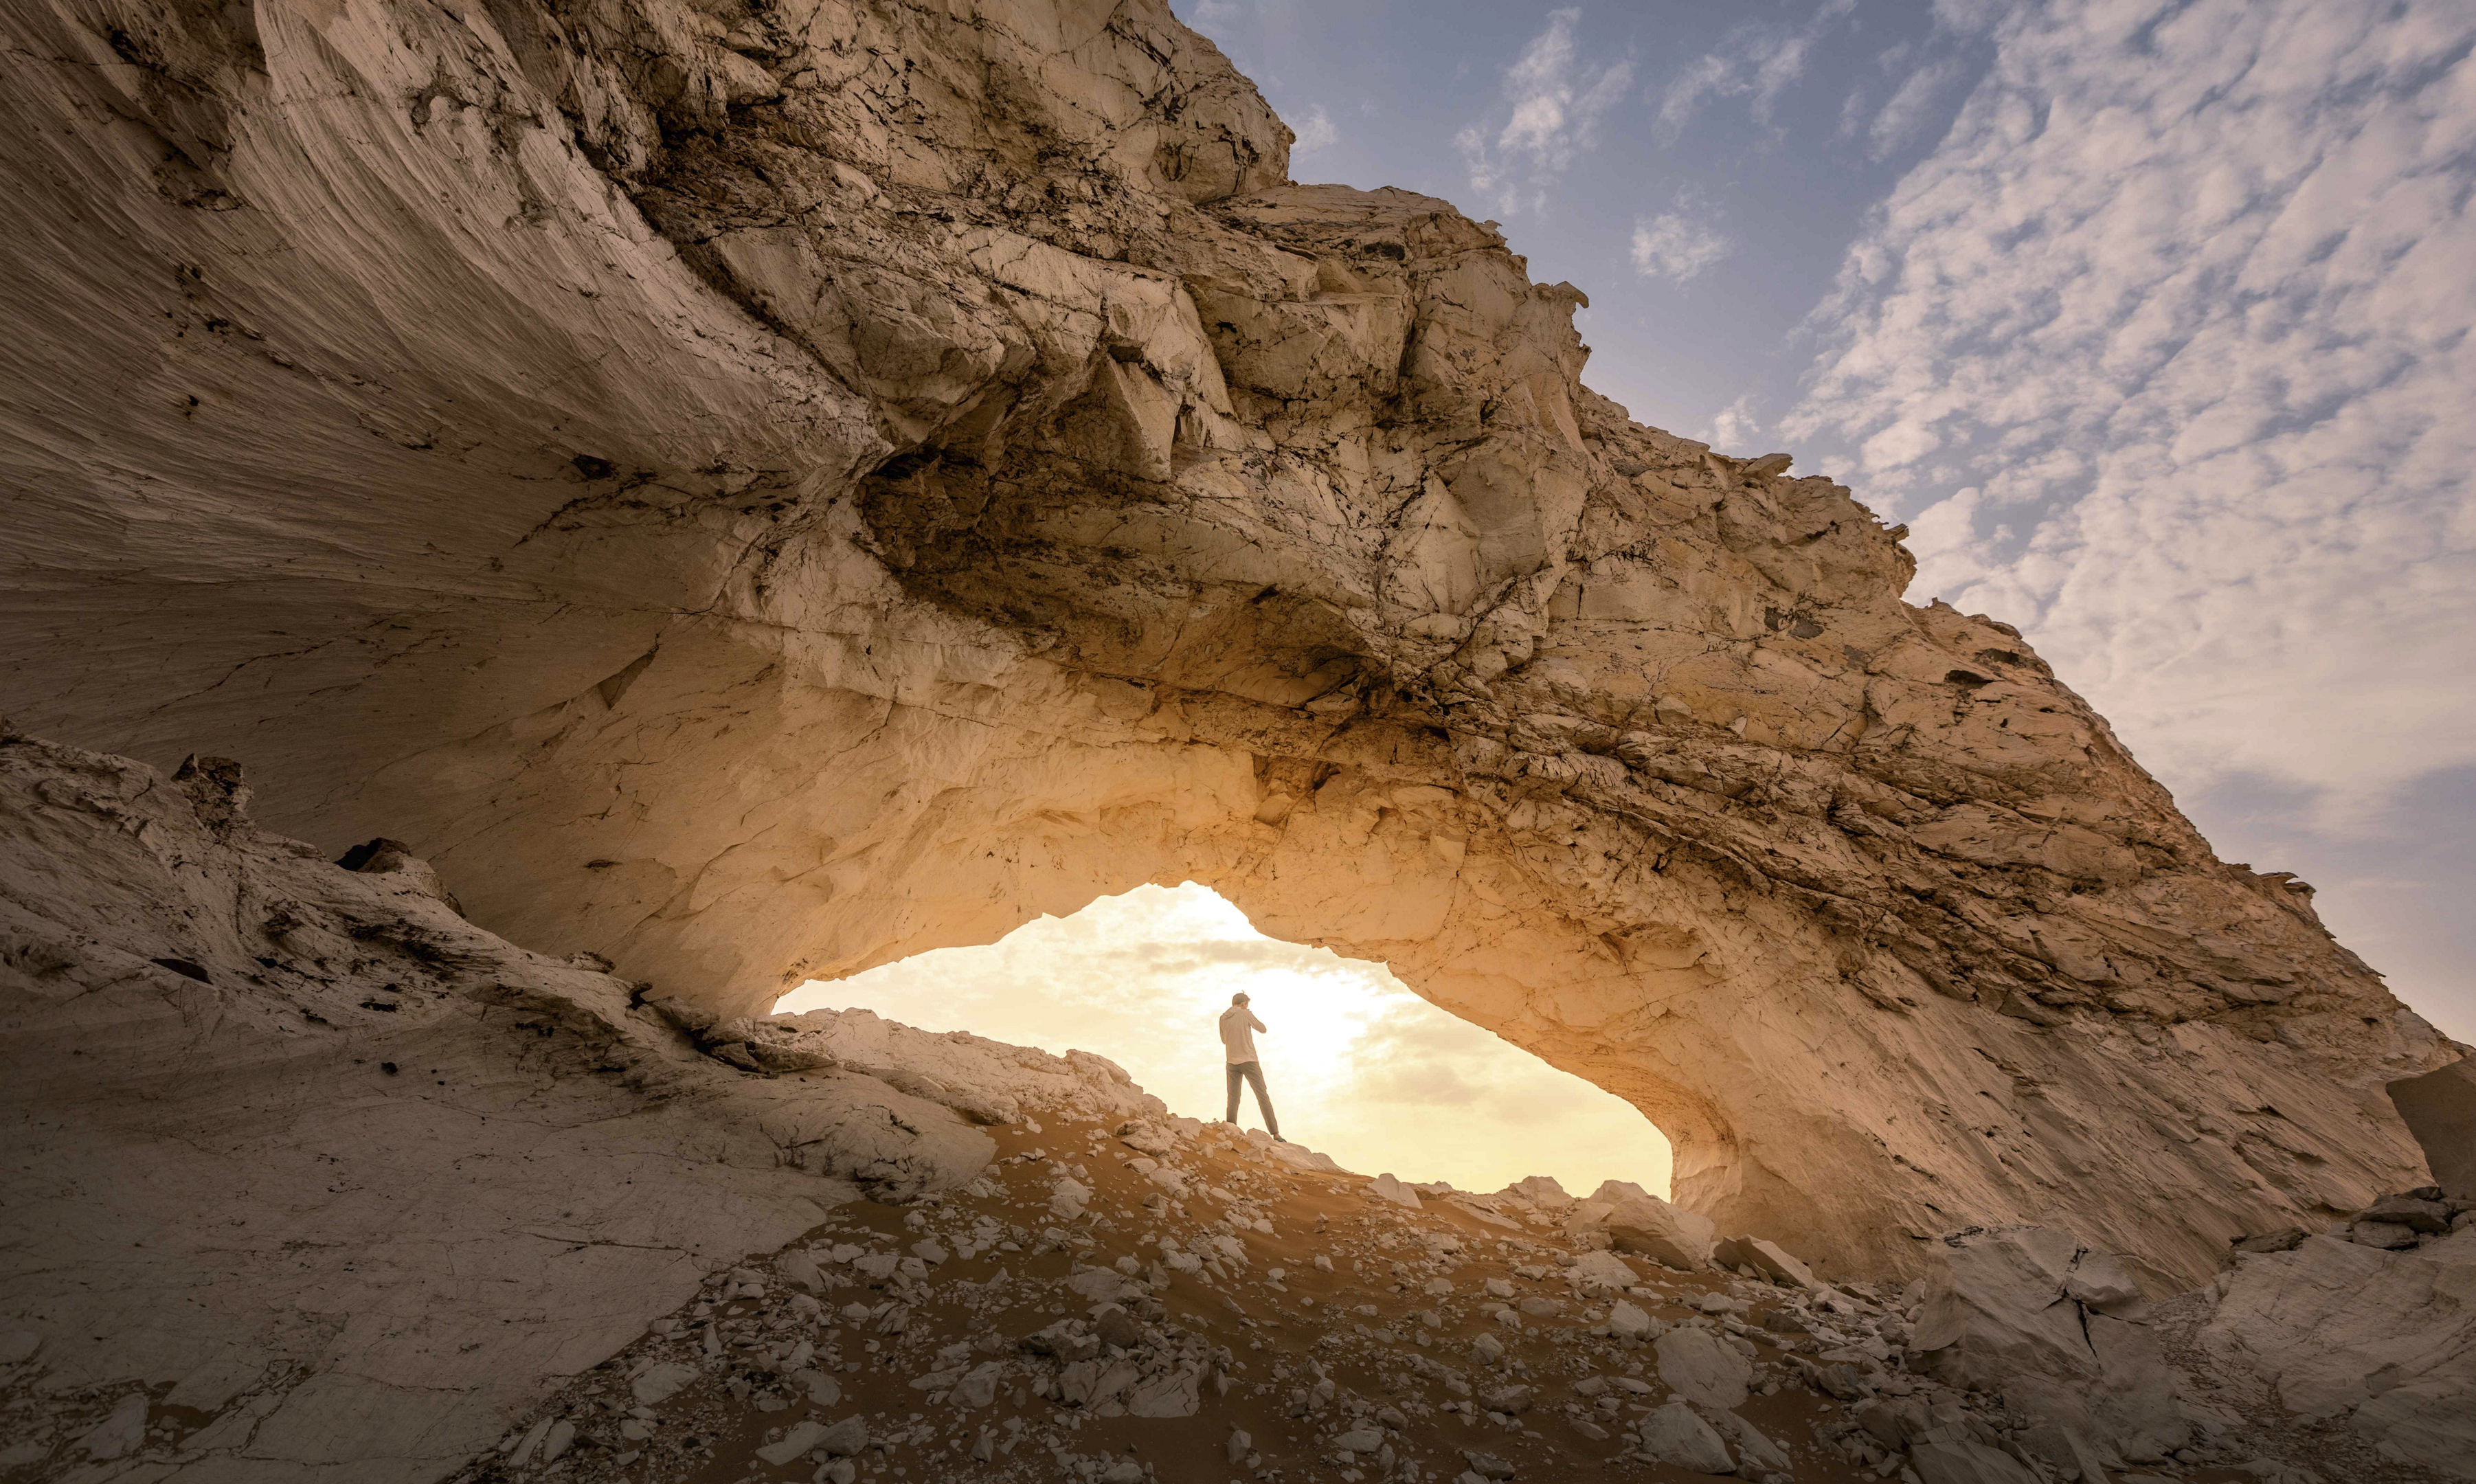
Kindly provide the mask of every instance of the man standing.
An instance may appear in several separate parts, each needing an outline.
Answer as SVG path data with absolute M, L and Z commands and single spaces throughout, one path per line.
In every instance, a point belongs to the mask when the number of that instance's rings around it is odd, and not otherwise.
M 1267 1092 L 1252 1038 L 1254 1032 L 1268 1029 L 1249 1009 L 1250 996 L 1243 992 L 1233 995 L 1230 1007 L 1219 1019 L 1219 1030 L 1226 1049 L 1227 1094 L 1226 1123 L 1236 1124 L 1239 1113 L 1242 1079 L 1251 1086 L 1268 1133 L 1279 1140 L 1276 1119 Z

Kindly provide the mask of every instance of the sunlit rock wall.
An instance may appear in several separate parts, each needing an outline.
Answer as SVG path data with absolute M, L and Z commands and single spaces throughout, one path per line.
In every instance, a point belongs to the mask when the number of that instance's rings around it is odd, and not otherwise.
M 1244 79 L 1157 3 L 408 5 L 390 0 L 186 8 L 15 0 L 0 108 L 15 225 L 0 251 L 0 449 L 9 488 L 0 701 L 28 729 L 167 763 L 194 748 L 244 760 L 269 824 L 334 847 L 385 832 L 431 857 L 478 920 L 519 943 L 606 953 L 665 994 L 744 1011 L 793 983 L 1000 931 L 1145 880 L 1206 880 L 1278 933 L 1385 960 L 1437 1002 L 1631 1099 L 1677 1140 L 1680 1199 L 1838 1266 L 1911 1268 L 1915 1240 L 1967 1222 L 2053 1220 L 2181 1280 L 2204 1273 L 2226 1237 L 2414 1183 L 2422 1164 L 2381 1087 L 2455 1054 L 2317 925 L 2304 885 L 2220 862 L 2092 713 L 2001 623 L 1901 603 L 1910 559 L 1845 488 L 1645 429 L 1583 386 L 1572 286 L 1533 284 L 1495 230 L 1420 195 L 1285 184 L 1288 134 Z

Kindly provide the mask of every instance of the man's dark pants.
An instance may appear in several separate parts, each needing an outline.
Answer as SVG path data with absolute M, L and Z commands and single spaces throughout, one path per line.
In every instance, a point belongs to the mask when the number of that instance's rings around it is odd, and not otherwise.
M 1258 1061 L 1249 1061 L 1227 1065 L 1227 1121 L 1233 1124 L 1237 1122 L 1240 1104 L 1242 1080 L 1252 1087 L 1255 1099 L 1268 1132 L 1278 1137 L 1277 1121 L 1266 1091 L 1265 1081 Z

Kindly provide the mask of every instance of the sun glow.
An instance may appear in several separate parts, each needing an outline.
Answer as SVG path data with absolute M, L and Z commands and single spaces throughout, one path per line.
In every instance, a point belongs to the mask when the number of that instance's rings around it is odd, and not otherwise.
M 859 1006 L 929 1030 L 962 1030 L 1059 1052 L 1076 1047 L 1107 1055 L 1177 1112 L 1211 1119 L 1223 1113 L 1225 1067 L 1214 1021 L 1242 989 L 1268 1028 L 1256 1041 L 1284 1134 L 1356 1170 L 1488 1191 L 1532 1174 L 1549 1174 L 1577 1195 L 1613 1176 L 1665 1194 L 1671 1174 L 1668 1141 L 1629 1104 L 1421 1000 L 1381 966 L 1262 936 L 1227 900 L 1193 883 L 1105 898 L 1068 917 L 1032 921 L 992 946 L 933 952 L 834 982 L 811 981 L 782 999 L 780 1010 Z M 1250 1093 L 1240 1120 L 1258 1123 Z

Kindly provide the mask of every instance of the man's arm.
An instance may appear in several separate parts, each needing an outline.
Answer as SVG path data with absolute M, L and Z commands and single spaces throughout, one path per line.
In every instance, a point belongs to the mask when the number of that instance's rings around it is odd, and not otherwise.
M 1250 1010 L 1249 1017 L 1253 1030 L 1260 1032 L 1267 1031 L 1268 1027 Z

